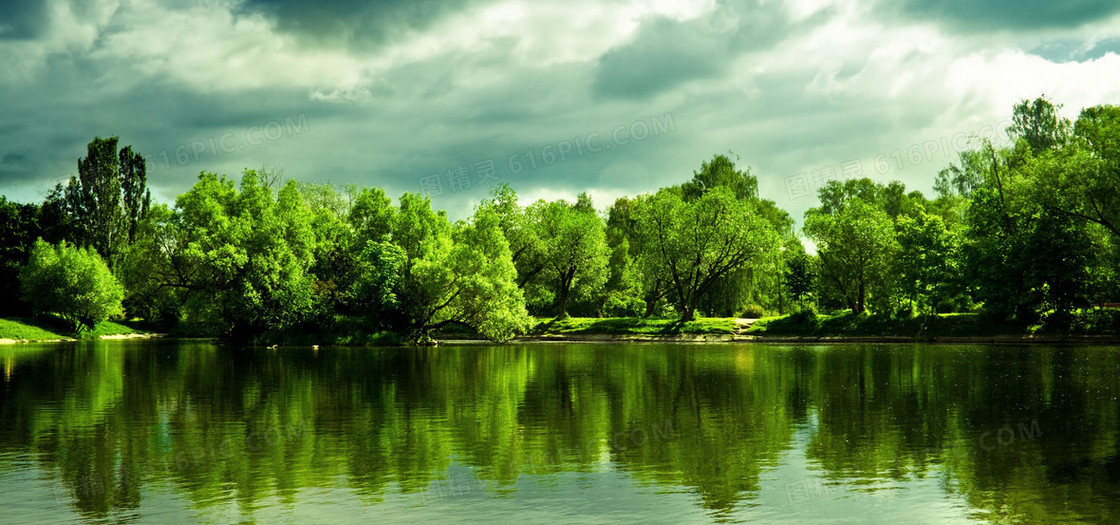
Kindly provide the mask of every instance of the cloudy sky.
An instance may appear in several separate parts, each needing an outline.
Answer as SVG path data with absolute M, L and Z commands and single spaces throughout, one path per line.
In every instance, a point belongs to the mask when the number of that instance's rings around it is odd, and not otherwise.
M 935 173 L 969 145 L 969 136 L 988 136 L 1004 128 L 1014 102 L 1046 94 L 1074 118 L 1083 106 L 1120 102 L 1120 5 L 1116 0 L 843 0 L 643 1 L 577 0 L 553 3 L 518 0 L 329 0 L 3 0 L 0 11 L 0 194 L 24 201 L 41 199 L 50 186 L 76 172 L 76 161 L 92 137 L 117 135 L 147 157 L 154 197 L 170 202 L 204 170 L 236 175 L 247 167 L 274 167 L 299 180 L 384 186 L 392 195 L 425 189 L 437 205 L 461 218 L 498 180 L 512 184 L 525 199 L 567 197 L 588 190 L 603 207 L 617 195 L 638 193 L 685 180 L 712 154 L 732 152 L 759 177 L 761 192 L 798 216 L 816 202 L 814 188 L 826 179 L 865 176 L 930 192 Z

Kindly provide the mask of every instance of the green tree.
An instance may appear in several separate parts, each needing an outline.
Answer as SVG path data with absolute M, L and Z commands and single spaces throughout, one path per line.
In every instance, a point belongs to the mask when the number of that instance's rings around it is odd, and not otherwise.
M 509 246 L 512 260 L 518 272 L 518 287 L 523 288 L 545 269 L 544 244 L 541 240 L 538 229 L 526 209 L 519 204 L 517 194 L 508 184 L 503 183 L 492 188 L 489 198 L 483 200 L 479 206 L 492 209 L 500 218 L 499 224 Z
M 631 295 L 641 300 L 645 304 L 641 315 L 647 317 L 653 315 L 662 304 L 669 289 L 669 282 L 661 271 L 643 271 L 641 256 L 652 248 L 643 243 L 647 240 L 640 235 L 636 218 L 636 211 L 648 199 L 648 195 L 641 195 L 634 197 L 619 197 L 609 210 L 606 225 L 608 244 L 611 248 L 610 275 L 607 283 L 608 299 L 614 310 L 632 310 L 629 306 Z M 620 252 L 624 245 L 626 254 Z
M 1116 238 L 1120 240 L 1120 106 L 1096 106 L 1083 110 L 1074 127 L 1076 140 L 1066 147 L 1035 159 L 1031 171 L 1033 186 L 1033 197 L 1043 204 L 1080 220 L 1100 225 Z
M 70 323 L 75 333 L 84 329 L 93 329 L 98 323 L 123 312 L 122 307 L 123 289 L 100 256 L 90 248 L 77 248 L 63 241 L 56 246 L 39 239 L 33 246 L 28 263 L 20 272 L 21 287 L 24 299 L 32 304 L 37 313 L 53 313 Z
M 915 217 L 901 216 L 897 224 L 897 236 L 899 248 L 895 262 L 895 274 L 899 279 L 901 289 L 912 304 L 916 302 L 928 312 L 934 313 L 958 291 L 959 261 L 959 241 L 956 235 L 948 229 L 941 217 L 920 212 Z
M 719 187 L 705 191 L 697 200 L 687 202 L 676 192 L 664 189 L 646 199 L 635 213 L 638 231 L 646 250 L 640 258 L 643 271 L 660 273 L 669 284 L 670 296 L 683 321 L 692 320 L 703 296 L 715 282 L 732 272 L 749 265 L 759 265 L 771 260 L 779 242 L 772 226 L 762 217 L 751 203 L 740 200 L 726 188 Z
M 852 197 L 838 203 L 830 204 L 831 213 L 824 211 L 825 207 L 811 209 L 806 212 L 804 232 L 816 245 L 821 266 L 822 280 L 835 288 L 855 314 L 865 312 L 871 290 L 885 290 L 885 283 L 889 278 L 888 272 L 896 246 L 895 233 L 890 217 L 880 208 L 859 197 Z
M 784 276 L 784 284 L 792 297 L 798 304 L 799 309 L 804 309 L 804 300 L 812 294 L 814 279 L 814 273 L 812 257 L 803 251 L 788 259 Z
M 144 158 L 127 147 L 118 150 L 118 137 L 103 138 L 97 137 L 87 145 L 87 156 L 78 160 L 78 176 L 70 178 L 66 186 L 58 185 L 48 198 L 50 216 L 56 221 L 59 235 L 78 245 L 91 246 L 107 260 L 112 261 L 121 248 L 135 241 L 140 222 L 150 206 L 150 193 L 147 188 Z
M 1070 135 L 1071 123 L 1059 115 L 1060 105 L 1056 105 L 1043 96 L 1032 101 L 1024 100 L 1014 106 L 1013 113 L 1013 124 L 1006 130 L 1013 139 L 1023 139 L 1029 146 L 1032 153 L 1036 154 L 1062 146 L 1066 143 Z
M 11 201 L 0 194 L 0 297 L 15 298 L 20 296 L 19 270 L 29 259 L 31 250 L 36 239 L 42 236 L 38 221 L 39 207 L 33 204 L 24 204 Z M 0 303 L 0 315 L 21 315 L 30 309 L 29 305 L 20 301 L 10 300 Z
M 124 307 L 129 314 L 166 327 L 174 326 L 179 321 L 182 305 L 193 289 L 191 276 L 197 268 L 189 265 L 182 255 L 185 237 L 177 214 L 165 205 L 159 204 L 151 208 L 138 227 L 136 242 L 124 249 L 117 271 L 117 275 L 125 290 Z
M 574 204 L 561 200 L 549 202 L 539 201 L 531 207 L 529 212 L 542 245 L 542 252 L 545 269 L 543 274 L 555 297 L 555 312 L 558 318 L 566 317 L 569 304 L 574 292 L 586 298 L 598 294 L 607 278 L 607 265 L 610 253 L 606 240 L 604 224 L 590 203 L 590 198 L 582 193 Z
M 184 237 L 180 242 L 185 246 L 179 258 L 181 267 L 193 268 L 184 285 L 194 291 L 187 304 L 196 320 L 215 326 L 231 338 L 248 340 L 268 331 L 293 329 L 306 320 L 312 308 L 312 276 L 309 271 L 315 247 L 315 239 L 310 225 L 311 215 L 294 182 L 289 182 L 275 194 L 263 183 L 260 175 L 254 170 L 246 170 L 238 190 L 230 179 L 203 172 L 194 188 L 179 197 L 176 204 Z
M 516 273 L 504 235 L 500 227 L 500 216 L 490 208 L 480 207 L 470 221 L 451 226 L 443 212 L 434 212 L 427 197 L 406 192 L 400 199 L 400 209 L 393 228 L 393 242 L 400 246 L 407 257 L 404 270 L 403 301 L 408 311 L 412 334 L 421 339 L 429 337 L 431 332 L 451 324 L 461 324 L 472 328 L 491 340 L 504 341 L 525 330 L 529 322 L 522 294 L 516 284 Z
M 728 156 L 717 154 L 709 161 L 702 162 L 700 170 L 693 173 L 693 178 L 681 186 L 682 196 L 687 200 L 695 200 L 706 191 L 718 187 L 727 188 L 738 199 L 748 201 L 758 200 L 758 187 L 757 178 L 749 170 L 739 170 Z

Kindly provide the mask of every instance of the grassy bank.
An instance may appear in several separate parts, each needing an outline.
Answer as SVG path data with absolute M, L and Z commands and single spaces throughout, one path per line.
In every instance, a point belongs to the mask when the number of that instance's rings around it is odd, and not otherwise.
M 997 322 L 981 314 L 941 314 L 933 316 L 896 317 L 881 315 L 854 315 L 849 313 L 837 315 L 819 315 L 799 314 L 761 319 L 744 331 L 744 335 L 764 337 L 901 337 L 917 339 L 1018 336 L 1109 336 L 1120 335 L 1120 310 L 1088 310 L 1077 313 L 1066 327 L 1058 328 L 1045 324 L 1031 325 Z
M 88 330 L 77 334 L 73 333 L 59 321 L 50 319 L 26 318 L 13 318 L 11 319 L 0 319 L 0 339 L 23 341 L 71 340 L 80 339 L 94 339 L 106 336 L 115 336 L 141 333 L 140 331 L 120 323 L 109 321 L 99 323 L 92 332 Z
M 529 336 L 556 335 L 623 335 L 646 336 L 695 335 L 707 334 L 712 335 L 727 335 L 736 333 L 738 329 L 734 318 L 702 318 L 692 321 L 684 322 L 674 319 L 618 318 L 574 318 L 559 319 L 538 319 L 538 324 L 529 332 Z

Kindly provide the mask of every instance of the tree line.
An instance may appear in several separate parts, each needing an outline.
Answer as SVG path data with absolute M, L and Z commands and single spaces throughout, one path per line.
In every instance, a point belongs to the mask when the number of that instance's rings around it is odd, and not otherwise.
M 820 205 L 806 212 L 800 233 L 789 213 L 759 195 L 757 177 L 727 155 L 716 155 L 680 184 L 617 200 L 601 213 L 585 192 L 574 199 L 522 203 L 511 186 L 498 185 L 465 220 L 452 221 L 423 195 L 407 192 L 394 202 L 382 189 L 282 181 L 274 173 L 247 169 L 238 181 L 208 171 L 172 204 L 151 203 L 142 157 L 114 139 L 95 138 L 68 184 L 56 186 L 41 204 L 20 204 L 0 197 L 0 294 L 25 299 L 0 305 L 3 315 L 55 314 L 81 329 L 111 316 L 139 317 L 162 327 L 181 327 L 240 340 L 261 340 L 287 334 L 398 334 L 415 341 L 458 325 L 500 342 L 528 330 L 534 317 L 597 316 L 720 317 L 844 310 L 857 314 L 912 315 L 979 311 L 1000 321 L 1067 326 L 1078 311 L 1120 298 L 1120 107 L 1098 106 L 1085 109 L 1074 123 L 1062 118 L 1054 102 L 1041 98 L 1016 104 L 1006 146 L 984 140 L 938 174 L 932 200 L 896 181 L 884 184 L 867 179 L 830 181 L 819 190 Z

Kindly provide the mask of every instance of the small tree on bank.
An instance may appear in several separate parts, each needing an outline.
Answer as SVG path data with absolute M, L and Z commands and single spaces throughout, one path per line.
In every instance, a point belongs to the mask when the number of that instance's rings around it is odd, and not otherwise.
M 122 312 L 123 288 L 98 253 L 90 248 L 77 248 L 64 241 L 55 246 L 40 239 L 36 241 L 27 264 L 20 272 L 21 287 L 23 299 L 31 303 L 36 313 L 54 313 L 67 321 L 76 333 L 84 328 L 93 329 L 96 324 Z

